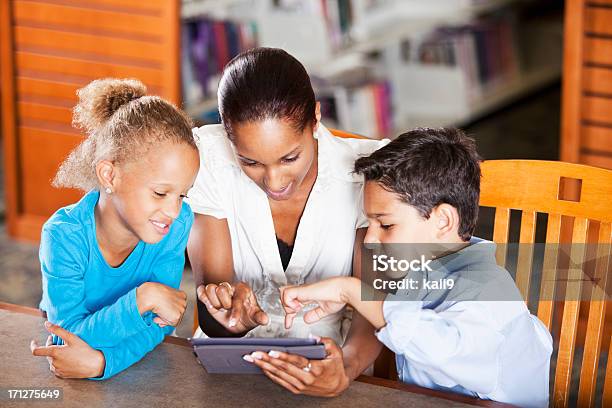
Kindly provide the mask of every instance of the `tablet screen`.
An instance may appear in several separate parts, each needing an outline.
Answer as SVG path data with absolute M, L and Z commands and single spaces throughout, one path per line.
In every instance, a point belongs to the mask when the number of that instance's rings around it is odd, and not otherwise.
M 227 338 L 219 337 L 214 338 L 194 338 L 190 339 L 192 345 L 196 346 L 205 345 L 242 345 L 265 346 L 273 347 L 274 346 L 284 347 L 305 346 L 316 345 L 317 343 L 316 339 L 302 338 L 262 338 L 252 337 L 248 338 L 244 337 L 243 338 L 225 337 Z
M 199 362 L 203 365 L 208 373 L 255 374 L 262 374 L 261 370 L 255 365 L 242 359 L 244 355 L 257 351 L 266 353 L 273 350 L 299 355 L 311 360 L 322 359 L 326 357 L 325 346 L 314 339 L 300 338 L 199 338 L 190 339 Z

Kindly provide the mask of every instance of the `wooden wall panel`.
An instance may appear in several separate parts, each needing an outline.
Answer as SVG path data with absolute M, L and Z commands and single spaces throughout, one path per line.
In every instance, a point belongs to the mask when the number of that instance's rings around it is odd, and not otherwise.
M 612 8 L 596 7 L 587 7 L 585 15 L 585 32 L 591 34 L 608 35 L 612 35 Z
M 578 0 L 566 2 L 564 42 L 564 58 L 562 114 L 561 160 L 588 164 L 612 169 L 612 1 L 592 1 Z
M 605 97 L 583 96 L 582 100 L 583 105 L 582 110 L 582 116 L 583 120 L 612 125 L 612 98 Z
M 583 89 L 585 92 L 601 94 L 612 95 L 612 69 L 608 68 L 588 67 L 584 67 L 583 76 L 584 85 Z
M 0 92 L 2 112 L 1 113 L 2 139 L 4 151 L 4 175 L 6 206 L 7 232 L 13 236 L 18 236 L 17 232 L 19 228 L 18 222 L 20 217 L 19 208 L 19 172 L 18 174 L 16 128 L 17 118 L 15 102 L 15 88 L 13 79 L 15 74 L 13 48 L 12 17 L 12 9 L 9 1 L 0 1 L 0 78 L 3 90 Z
M 23 46 L 42 47 L 48 47 L 57 50 L 74 51 L 82 53 L 90 53 L 96 55 L 114 57 L 127 57 L 152 66 L 161 67 L 163 60 L 163 44 L 143 40 L 110 36 L 98 34 L 59 31 L 54 29 L 26 27 L 15 27 L 15 44 L 20 50 Z
M 609 155 L 604 155 L 597 153 L 590 154 L 588 153 L 581 153 L 581 161 L 586 164 L 599 167 L 612 169 L 612 155 L 608 156 Z
M 23 102 L 18 102 L 18 115 L 22 118 L 28 118 L 41 120 L 55 122 L 70 123 L 72 119 L 72 112 L 70 108 L 47 105 L 35 103 Z
M 561 160 L 569 162 L 578 162 L 580 147 L 580 126 L 581 122 L 580 113 L 582 90 L 583 46 L 584 17 L 585 9 L 583 0 L 567 2 L 565 6 L 563 62 L 562 87 L 561 138 L 560 149 Z
M 76 202 L 82 194 L 78 191 L 69 189 L 56 189 L 51 186 L 51 182 L 63 158 L 67 157 L 68 153 L 84 139 L 78 135 L 47 131 L 30 128 L 20 128 L 19 132 L 21 173 L 23 181 L 22 189 L 23 203 L 23 211 L 28 214 L 43 216 L 48 215 L 49 207 L 56 208 L 62 207 L 67 202 Z
M 599 126 L 582 126 L 582 149 L 593 151 L 599 151 L 612 152 L 612 127 L 608 128 Z
M 93 33 L 98 32 L 123 34 L 156 40 L 161 43 L 163 39 L 158 28 L 166 22 L 159 11 L 164 5 L 159 1 L 156 7 L 151 1 L 143 2 L 132 2 L 152 5 L 150 9 L 142 9 L 139 13 L 127 12 L 123 9 L 95 8 L 88 8 L 73 6 L 68 3 L 61 3 L 57 4 L 32 1 L 16 1 L 14 7 L 14 15 L 16 23 L 21 26 L 67 27 L 84 30 Z
M 606 38 L 588 37 L 585 39 L 584 52 L 584 62 L 597 65 L 612 65 L 612 39 Z
M 127 65 L 116 61 L 112 62 L 106 62 L 110 58 L 91 58 L 87 59 L 70 57 L 65 55 L 57 55 L 18 51 L 16 54 L 16 66 L 17 70 L 36 70 L 43 66 L 46 71 L 58 74 L 77 75 L 88 75 L 93 79 L 107 77 L 128 77 L 137 78 L 142 81 L 147 85 L 163 85 L 163 73 L 159 70 L 141 66 Z
M 51 97 L 55 97 L 70 101 L 72 104 L 76 104 L 77 98 L 76 91 L 86 84 L 84 83 L 79 84 L 73 83 L 52 81 L 41 79 L 27 77 L 17 76 L 16 81 L 17 90 L 20 95 L 38 95 Z
M 179 67 L 180 27 L 179 0 L 149 0 L 145 2 L 127 2 L 123 0 L 81 0 L 72 2 L 63 0 L 9 0 L 1 2 L 0 26 L 3 132 L 4 144 L 8 159 L 6 163 L 7 215 L 10 235 L 30 239 L 38 237 L 40 225 L 56 209 L 78 199 L 79 193 L 71 190 L 59 190 L 51 187 L 50 182 L 61 162 L 82 137 L 78 130 L 71 127 L 72 110 L 77 100 L 76 91 L 94 79 L 106 77 L 137 78 L 147 86 L 149 94 L 159 95 L 178 105 L 180 101 L 180 77 Z

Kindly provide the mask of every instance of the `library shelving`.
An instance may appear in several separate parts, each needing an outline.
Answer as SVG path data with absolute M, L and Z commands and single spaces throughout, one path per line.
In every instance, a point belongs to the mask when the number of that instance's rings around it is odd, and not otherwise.
M 134 77 L 143 81 L 152 93 L 160 95 L 183 107 L 196 118 L 206 122 L 216 120 L 215 82 L 223 66 L 218 64 L 203 76 L 198 70 L 188 73 L 192 50 L 185 46 L 186 30 L 207 26 L 235 45 L 223 55 L 223 62 L 242 49 L 257 45 L 282 46 L 305 63 L 329 116 L 326 121 L 346 130 L 372 137 L 389 136 L 414 123 L 421 125 L 459 123 L 483 114 L 541 86 L 558 76 L 558 67 L 530 64 L 520 73 L 497 87 L 482 86 L 481 98 L 448 99 L 446 105 L 467 106 L 464 111 L 444 111 L 436 109 L 417 115 L 419 104 L 411 102 L 411 92 L 401 95 L 402 109 L 398 109 L 403 69 L 450 75 L 459 87 L 465 87 L 462 71 L 448 63 L 428 63 L 412 60 L 401 66 L 390 64 L 388 58 L 408 43 L 414 50 L 428 34 L 440 27 L 470 26 L 473 21 L 497 16 L 530 0 L 480 0 L 391 0 L 381 1 L 359 0 L 152 0 L 145 2 L 127 2 L 123 0 L 86 0 L 75 2 L 60 0 L 7 0 L 0 3 L 0 73 L 2 80 L 2 130 L 5 176 L 6 216 L 9 235 L 23 239 L 38 240 L 42 223 L 57 208 L 77 200 L 79 191 L 51 188 L 50 182 L 58 166 L 72 148 L 82 140 L 83 135 L 71 126 L 71 109 L 76 101 L 75 91 L 93 79 L 104 77 Z M 199 90 L 188 82 L 208 77 L 211 85 Z M 199 67 L 207 63 L 207 56 L 199 54 Z
M 532 37 L 544 37 L 552 46 L 547 46 L 546 57 L 535 63 L 528 61 L 524 54 L 538 54 L 542 42 L 520 39 L 523 21 L 517 21 L 514 11 L 523 9 L 530 1 L 508 0 L 481 1 L 477 0 L 449 0 L 433 1 L 413 0 L 370 2 L 357 0 L 305 1 L 263 1 L 235 0 L 228 2 L 226 13 L 214 12 L 228 20 L 250 21 L 256 25 L 258 45 L 283 47 L 303 62 L 311 75 L 319 97 L 329 98 L 329 89 L 345 88 L 347 92 L 331 92 L 343 96 L 328 105 L 344 113 L 333 112 L 326 120 L 335 126 L 371 137 L 392 136 L 411 126 L 437 126 L 466 124 L 558 80 L 561 72 L 561 38 L 562 26 L 560 16 L 554 24 L 546 19 L 540 32 L 532 33 Z M 490 29 L 477 27 L 487 19 L 509 25 L 507 43 L 511 44 L 511 64 L 516 65 L 514 75 L 504 74 L 502 79 L 483 77 L 478 85 L 469 80 L 468 68 L 456 62 L 401 61 L 398 57 L 386 58 L 408 44 L 414 49 L 430 34 L 441 28 L 474 30 L 472 41 L 479 42 L 472 52 L 472 65 L 480 63 L 476 70 L 485 71 L 489 52 L 496 57 L 485 31 Z M 374 128 L 361 120 L 364 111 L 380 110 L 381 106 L 391 106 L 391 126 Z M 214 93 L 207 98 L 185 106 L 190 113 L 207 121 L 214 117 L 216 103 Z M 374 84 L 387 81 L 390 101 L 378 103 Z M 192 0 L 190 15 L 210 19 L 205 12 L 195 12 L 198 3 Z M 229 10 L 240 10 L 240 2 L 253 11 L 246 16 L 239 11 L 233 15 Z M 363 93 L 373 95 L 364 108 Z M 301 28 L 290 29 L 298 24 L 309 29 L 306 35 Z M 355 106 L 345 106 L 347 101 L 353 101 Z M 530 27 L 541 25 L 529 20 Z M 508 15 L 505 22 L 498 17 Z M 352 115 L 345 112 L 352 112 L 353 120 L 345 120 Z

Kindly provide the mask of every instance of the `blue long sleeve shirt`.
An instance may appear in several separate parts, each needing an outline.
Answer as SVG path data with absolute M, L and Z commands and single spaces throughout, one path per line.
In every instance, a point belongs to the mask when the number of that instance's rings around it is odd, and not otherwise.
M 43 293 L 40 308 L 46 311 L 50 321 L 77 335 L 91 346 L 104 354 L 106 364 L 103 376 L 95 379 L 107 379 L 138 361 L 175 329 L 169 326 L 162 328 L 153 322 L 154 314 L 148 312 L 141 315 L 138 311 L 136 300 L 136 288 L 145 282 L 157 282 L 178 289 L 184 268 L 184 254 L 190 229 L 193 223 L 193 213 L 187 204 L 183 203 L 180 214 L 171 225 L 168 234 L 158 243 L 150 244 L 140 241 L 123 263 L 115 268 L 108 265 L 101 253 L 97 242 L 94 210 L 99 198 L 99 192 L 95 190 L 88 193 L 77 203 L 58 210 L 43 226 L 39 254 L 41 266 Z M 60 344 L 62 339 L 54 338 L 54 344 Z

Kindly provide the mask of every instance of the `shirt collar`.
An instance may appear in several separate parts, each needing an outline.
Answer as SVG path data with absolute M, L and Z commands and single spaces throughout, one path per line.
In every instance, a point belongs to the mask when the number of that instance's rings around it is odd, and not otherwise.
M 357 158 L 368 154 L 389 142 L 389 140 L 384 141 L 367 139 L 345 139 L 334 136 L 320 121 L 313 136 L 318 141 L 318 168 L 316 188 L 322 190 L 327 189 L 332 182 L 339 180 L 344 182 L 363 183 L 363 176 L 353 174 L 354 163 Z M 210 135 L 199 138 L 201 143 L 206 144 L 211 136 L 216 137 L 222 137 L 227 140 L 223 144 L 222 151 L 212 155 L 207 155 L 204 159 L 214 162 L 210 163 L 215 167 L 223 162 L 227 163 L 241 171 L 233 143 L 228 140 L 222 125 L 208 125 Z
M 321 180 L 322 187 L 326 188 L 332 181 L 337 180 L 345 182 L 359 183 L 363 182 L 363 175 L 358 175 L 353 173 L 354 165 L 355 160 L 362 155 L 366 155 L 377 149 L 381 142 L 377 140 L 363 139 L 344 139 L 333 135 L 323 124 L 319 123 L 317 130 L 313 135 L 318 142 L 318 161 L 319 171 L 318 176 Z

